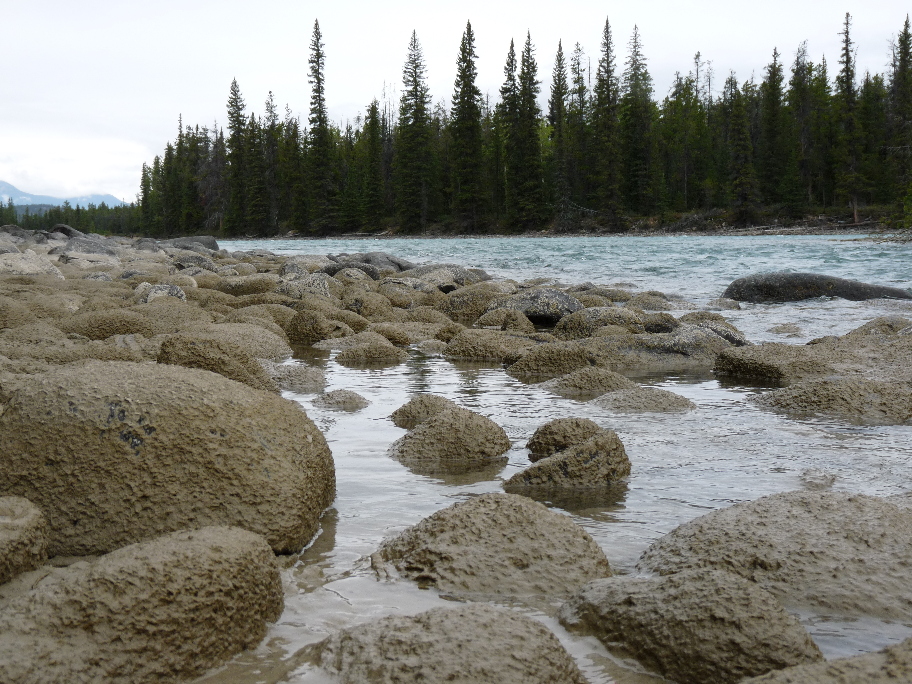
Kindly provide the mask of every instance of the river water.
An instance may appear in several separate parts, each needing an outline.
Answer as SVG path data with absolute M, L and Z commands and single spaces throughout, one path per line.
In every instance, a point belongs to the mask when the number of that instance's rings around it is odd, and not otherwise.
M 813 487 L 885 496 L 912 489 L 912 428 L 900 426 L 863 427 L 830 419 L 792 419 L 759 409 L 748 398 L 768 388 L 718 381 L 710 373 L 635 378 L 638 382 L 671 390 L 691 399 L 699 408 L 684 415 L 616 414 L 588 403 L 563 398 L 507 376 L 501 366 L 460 365 L 413 350 L 407 363 L 383 370 L 354 370 L 334 363 L 332 353 L 316 353 L 301 361 L 325 368 L 329 389 L 353 389 L 372 403 L 365 409 L 352 413 L 313 406 L 314 395 L 283 393 L 301 404 L 326 436 L 336 463 L 338 494 L 333 507 L 324 514 L 321 534 L 301 556 L 283 559 L 286 608 L 261 645 L 204 678 L 208 682 L 328 682 L 295 654 L 335 630 L 393 614 L 412 614 L 453 602 L 407 581 L 378 581 L 365 559 L 382 541 L 436 511 L 479 493 L 502 491 L 501 482 L 529 464 L 525 443 L 538 426 L 556 417 L 584 416 L 618 432 L 632 463 L 629 479 L 600 500 L 556 500 L 543 503 L 571 516 L 599 542 L 616 572 L 629 573 L 649 543 L 681 524 L 714 509 L 777 492 Z M 497 278 L 545 278 L 566 284 L 589 282 L 638 290 L 658 290 L 702 309 L 737 277 L 768 270 L 812 271 L 897 287 L 912 287 L 912 246 L 874 242 L 851 236 L 680 237 L 534 238 L 238 241 L 221 243 L 228 250 L 261 248 L 280 254 L 384 251 L 419 263 L 446 262 L 482 268 Z M 385 455 L 391 443 L 404 434 L 387 417 L 416 393 L 437 393 L 491 418 L 505 429 L 513 444 L 505 468 L 451 478 L 420 476 Z M 912 303 L 887 301 L 855 302 L 822 299 L 790 304 L 742 305 L 742 310 L 721 312 L 753 341 L 777 341 L 799 344 L 823 335 L 842 334 L 879 315 L 899 314 L 912 318 Z M 912 635 L 912 625 L 806 613 L 798 616 L 828 658 L 878 649 Z M 596 640 L 568 635 L 553 619 L 557 604 L 509 606 L 540 620 L 555 632 L 593 683 L 657 681 L 607 652 Z M 791 333 L 771 332 L 779 324 L 792 324 Z

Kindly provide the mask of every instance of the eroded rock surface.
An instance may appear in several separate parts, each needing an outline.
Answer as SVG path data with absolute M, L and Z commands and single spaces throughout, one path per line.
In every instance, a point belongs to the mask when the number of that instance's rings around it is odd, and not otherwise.
M 658 388 L 648 387 L 636 387 L 631 389 L 624 389 L 606 393 L 591 401 L 595 405 L 608 410 L 619 413 L 667 413 L 684 412 L 696 409 L 696 405 L 687 398 L 672 392 Z
M 32 570 L 41 565 L 47 558 L 47 522 L 39 508 L 26 499 L 14 496 L 0 496 L 0 584 L 7 582 L 20 573 Z
M 889 425 L 908 424 L 912 419 L 912 384 L 869 380 L 861 378 L 835 378 L 804 381 L 760 395 L 755 400 L 757 404 L 779 411 L 796 415 L 827 415 L 847 419 L 856 423 Z
M 552 455 L 574 445 L 582 443 L 602 431 L 601 427 L 590 419 L 572 417 L 555 419 L 537 428 L 527 444 L 530 454 L 530 460 L 534 462 Z
M 537 461 L 530 467 L 514 475 L 504 483 L 504 488 L 510 492 L 521 493 L 528 488 L 538 488 L 542 489 L 559 488 L 591 489 L 608 487 L 630 473 L 631 465 L 623 445 L 614 431 L 604 430 L 591 437 L 583 443 L 572 446 L 551 456 Z
M 457 408 L 457 404 L 444 397 L 431 394 L 418 394 L 391 414 L 390 418 L 396 426 L 404 429 L 411 430 L 419 424 L 445 410 Z
M 735 280 L 725 289 L 722 298 L 757 303 L 799 301 L 823 296 L 836 297 L 856 301 L 878 298 L 912 299 L 911 292 L 897 288 L 868 284 L 827 275 L 808 273 L 777 272 L 756 274 Z

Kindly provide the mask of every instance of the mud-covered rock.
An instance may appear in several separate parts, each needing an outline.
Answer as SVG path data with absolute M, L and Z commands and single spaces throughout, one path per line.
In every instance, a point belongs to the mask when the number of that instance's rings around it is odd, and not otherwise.
M 122 545 L 180 528 L 214 524 L 236 524 L 264 535 L 276 551 L 293 552 L 304 546 L 316 532 L 320 513 L 333 501 L 335 488 L 334 465 L 324 438 L 298 405 L 272 393 L 259 391 L 210 372 L 168 365 L 93 361 L 60 367 L 32 378 L 28 386 L 15 392 L 0 417 L 0 493 L 26 497 L 44 511 L 50 525 L 50 554 L 79 555 L 106 552 Z
M 444 353 L 447 358 L 469 360 L 503 362 L 509 362 L 520 358 L 529 350 L 536 346 L 536 342 L 525 335 L 502 331 L 482 329 L 464 329 L 450 339 Z
M 591 580 L 609 576 L 612 572 L 604 553 L 590 536 L 567 516 L 550 511 L 543 505 L 521 496 L 506 494 L 483 494 L 437 512 L 384 543 L 372 557 L 372 565 L 381 573 L 387 563 L 405 577 L 448 593 L 503 596 L 539 595 L 548 596 L 565 595 Z
M 862 424 L 899 425 L 912 423 L 912 387 L 909 383 L 868 380 L 861 378 L 828 378 L 801 382 L 755 397 L 756 404 L 796 416 L 823 415 L 836 417 Z
M 583 305 L 576 299 L 567 293 L 551 288 L 543 288 L 525 291 L 509 296 L 496 298 L 487 306 L 487 312 L 499 309 L 512 309 L 522 312 L 533 324 L 548 325 L 553 326 L 565 316 L 583 309 Z
M 418 394 L 391 414 L 390 418 L 396 426 L 407 430 L 411 430 L 421 423 L 443 411 L 458 407 L 455 403 L 444 397 L 431 394 Z
M 120 548 L 90 563 L 80 563 L 55 571 L 29 591 L 11 601 L 0 614 L 0 680 L 7 682 L 79 682 L 100 681 L 122 683 L 184 680 L 198 676 L 237 653 L 256 646 L 266 633 L 266 623 L 278 620 L 284 604 L 278 565 L 268 544 L 260 536 L 238 528 L 208 527 L 193 531 L 181 531 L 149 541 Z
M 172 336 L 162 342 L 157 359 L 159 364 L 167 364 L 210 371 L 260 390 L 277 392 L 278 388 L 256 359 L 248 354 L 244 348 L 225 339 L 199 337 L 185 333 Z
M 408 352 L 391 344 L 383 337 L 384 342 L 374 341 L 344 349 L 336 355 L 335 361 L 341 365 L 357 367 L 366 366 L 384 366 L 397 365 L 406 361 L 409 356 Z
M 555 636 L 538 622 L 514 612 L 481 604 L 469 604 L 451 608 L 439 608 L 413 616 L 392 616 L 344 630 L 311 647 L 320 666 L 338 677 L 343 684 L 359 684 L 370 681 L 374 684 L 474 684 L 481 682 L 496 682 L 500 684 L 583 684 L 587 681 Z
M 450 318 L 458 322 L 469 323 L 476 320 L 484 314 L 492 300 L 504 293 L 492 283 L 481 283 L 473 286 L 463 287 L 449 292 L 444 300 L 436 305 L 436 309 Z
M 638 385 L 625 377 L 606 368 L 587 366 L 540 384 L 541 388 L 563 396 L 577 398 L 593 398 L 609 392 L 620 390 L 635 389 Z
M 912 616 L 912 588 L 904 568 L 912 564 L 912 547 L 908 542 L 907 530 L 912 526 L 912 511 L 876 497 L 843 493 L 798 491 L 772 495 L 718 510 L 683 524 L 657 541 L 642 556 L 637 567 L 641 570 L 669 574 L 692 568 L 711 568 L 727 570 L 750 580 L 772 593 L 788 608 L 808 608 L 833 615 L 862 616 L 907 620 Z
M 353 335 L 354 331 L 346 324 L 337 320 L 333 320 L 318 312 L 304 310 L 296 312 L 284 329 L 290 343 L 294 345 L 307 346 L 323 340 L 339 338 Z
M 556 343 L 533 345 L 528 352 L 507 368 L 507 374 L 520 379 L 532 381 L 558 377 L 566 375 L 581 368 L 602 364 L 597 356 L 575 342 L 560 342 Z
M 807 273 L 775 272 L 756 274 L 735 280 L 726 289 L 722 295 L 723 298 L 754 303 L 791 302 L 825 296 L 857 301 L 878 298 L 912 299 L 912 293 L 903 289 L 862 283 L 857 281 L 819 274 Z
M 358 411 L 368 406 L 370 402 L 362 396 L 355 392 L 348 390 L 340 389 L 325 393 L 314 399 L 314 405 L 319 407 L 349 411 Z
M 584 442 L 569 447 L 546 458 L 538 460 L 530 467 L 514 475 L 504 483 L 505 491 L 521 493 L 528 488 L 538 488 L 542 489 L 559 488 L 590 489 L 608 487 L 630 474 L 631 465 L 623 445 L 614 431 L 604 429 Z
M 0 586 L 21 573 L 36 569 L 47 559 L 48 529 L 46 520 L 40 509 L 25 498 L 14 496 L 0 496 Z
M 822 654 L 795 617 L 789 615 L 772 595 L 748 581 L 730 573 L 713 570 L 684 571 L 671 576 L 654 578 L 616 577 L 596 580 L 586 585 L 561 607 L 560 620 L 568 628 L 593 634 L 608 645 L 617 644 L 648 668 L 676 681 L 734 683 L 744 678 L 789 666 L 822 661 Z
M 696 409 L 696 405 L 687 398 L 670 391 L 651 387 L 636 387 L 629 389 L 623 389 L 606 393 L 589 402 L 600 407 L 616 413 L 667 413 L 684 412 Z
M 390 447 L 390 456 L 401 462 L 415 472 L 421 474 L 455 474 L 476 471 L 507 460 L 503 455 L 511 446 L 510 441 L 503 429 L 489 418 L 459 407 L 442 410 L 424 420 Z
M 282 360 L 292 356 L 292 351 L 285 339 L 262 326 L 249 323 L 220 323 L 201 326 L 189 326 L 184 330 L 196 337 L 202 339 L 222 340 L 228 342 L 245 350 L 250 357 L 261 359 Z
M 527 444 L 530 454 L 530 460 L 534 462 L 557 453 L 577 444 L 581 444 L 602 431 L 601 427 L 592 420 L 584 418 L 559 418 L 550 421 L 536 429 Z

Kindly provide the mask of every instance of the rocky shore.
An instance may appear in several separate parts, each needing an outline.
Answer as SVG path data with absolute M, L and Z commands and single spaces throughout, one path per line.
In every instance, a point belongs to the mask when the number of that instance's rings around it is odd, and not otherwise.
M 310 545 L 335 497 L 336 469 L 322 430 L 283 391 L 320 394 L 314 404 L 338 411 L 360 412 L 368 402 L 350 389 L 325 392 L 325 371 L 300 359 L 315 350 L 330 351 L 338 364 L 357 369 L 395 368 L 418 353 L 452 360 L 500 364 L 509 376 L 552 393 L 625 413 L 686 414 L 696 407 L 684 396 L 637 381 L 649 374 L 700 371 L 778 387 L 756 396 L 759 409 L 789 416 L 826 415 L 859 425 L 912 424 L 912 319 L 879 317 L 843 336 L 817 339 L 806 345 L 753 344 L 724 317 L 742 301 L 786 301 L 824 294 L 903 297 L 903 292 L 809 274 L 793 280 L 763 275 L 733 286 L 706 310 L 658 291 L 637 292 L 588 282 L 562 287 L 494 278 L 466 264 L 416 264 L 386 253 L 278 256 L 265 250 L 228 252 L 208 235 L 164 241 L 86 235 L 61 224 L 47 234 L 0 226 L 0 682 L 189 681 L 258 645 L 284 608 L 281 559 Z M 587 682 L 587 675 L 546 625 L 504 605 L 522 604 L 552 614 L 571 633 L 594 636 L 644 674 L 679 682 L 799 682 L 902 681 L 912 678 L 912 639 L 878 653 L 828 663 L 794 614 L 809 611 L 912 622 L 912 599 L 906 579 L 912 512 L 907 497 L 881 498 L 824 491 L 779 493 L 709 513 L 671 531 L 645 551 L 634 575 L 617 574 L 610 556 L 579 524 L 535 501 L 548 494 L 606 492 L 636 470 L 618 434 L 587 419 L 569 416 L 542 425 L 528 438 L 529 466 L 503 482 L 503 491 L 462 500 L 385 539 L 367 561 L 379 582 L 413 583 L 453 599 L 452 605 L 408 617 L 369 618 L 297 653 L 271 681 L 295 681 L 293 670 L 306 666 L 343 682 Z M 513 443 L 492 418 L 440 396 L 418 392 L 388 418 L 407 433 L 389 446 L 388 456 L 419 477 L 501 471 Z

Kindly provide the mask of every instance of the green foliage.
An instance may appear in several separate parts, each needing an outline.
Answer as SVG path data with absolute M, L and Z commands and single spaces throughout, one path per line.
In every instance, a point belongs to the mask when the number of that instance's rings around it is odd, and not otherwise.
M 430 97 L 426 80 L 423 54 L 416 32 L 412 32 L 407 57 L 403 70 L 403 89 L 400 102 L 396 155 L 394 159 L 397 190 L 396 204 L 402 230 L 406 232 L 417 232 L 425 229 L 428 223 L 431 194 L 432 151 L 431 146 Z
M 452 103 L 452 116 L 450 124 L 451 141 L 453 210 L 460 221 L 473 231 L 479 227 L 482 217 L 482 134 L 481 93 L 476 84 L 477 74 L 475 44 L 475 39 L 471 24 L 467 23 L 461 42 L 457 62 L 457 72 Z

